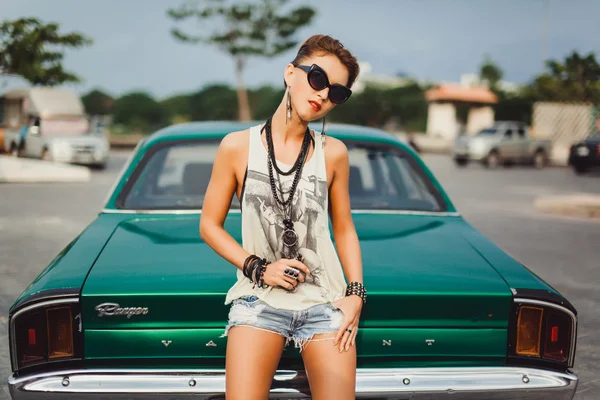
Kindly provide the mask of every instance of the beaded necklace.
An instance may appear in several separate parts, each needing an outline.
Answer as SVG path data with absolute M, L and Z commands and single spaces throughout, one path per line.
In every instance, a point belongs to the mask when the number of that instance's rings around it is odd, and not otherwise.
M 271 124 L 272 116 L 267 121 L 263 128 L 266 133 L 266 139 L 268 150 L 268 156 L 267 158 L 270 184 L 273 195 L 276 202 L 283 211 L 285 217 L 283 221 L 284 231 L 282 238 L 284 247 L 282 253 L 282 258 L 294 258 L 301 259 L 301 255 L 297 252 L 298 235 L 295 231 L 292 219 L 292 214 L 293 204 L 292 200 L 297 188 L 306 159 L 312 138 L 308 126 L 305 132 L 301 148 L 295 163 L 288 171 L 283 171 L 278 167 L 275 155 L 271 129 Z M 280 175 L 288 176 L 295 172 L 295 173 L 288 197 L 284 200 L 284 193 L 282 189 Z M 273 169 L 276 171 L 281 197 L 278 195 L 276 185 Z

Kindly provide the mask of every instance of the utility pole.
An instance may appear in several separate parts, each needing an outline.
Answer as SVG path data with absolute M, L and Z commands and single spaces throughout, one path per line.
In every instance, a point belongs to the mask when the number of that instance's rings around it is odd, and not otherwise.
M 543 21 L 542 44 L 542 74 L 546 68 L 546 62 L 548 59 L 548 20 L 549 0 L 542 0 L 543 4 Z

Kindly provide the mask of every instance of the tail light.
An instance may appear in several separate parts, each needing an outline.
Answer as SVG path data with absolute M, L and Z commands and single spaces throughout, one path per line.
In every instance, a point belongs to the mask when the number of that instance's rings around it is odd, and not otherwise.
M 573 333 L 576 328 L 576 317 L 567 310 L 563 311 L 561 307 L 534 300 L 521 300 L 522 304 L 517 308 L 516 325 L 516 334 L 513 340 L 514 348 L 514 355 L 521 358 L 536 359 L 563 363 L 569 361 L 571 354 L 574 337 Z
M 527 306 L 523 306 L 520 310 L 518 320 L 516 353 L 519 355 L 536 356 L 540 356 L 540 343 L 542 324 L 543 308 Z
M 569 317 L 565 314 L 553 310 L 549 310 L 546 320 L 544 347 L 544 357 L 562 362 L 568 360 L 569 348 L 571 341 L 571 322 Z
M 53 359 L 65 357 L 70 357 L 74 355 L 72 320 L 71 308 L 67 306 L 67 307 L 54 308 L 46 310 L 47 320 L 48 342 L 48 358 Z
M 16 370 L 49 362 L 78 359 L 82 359 L 82 338 L 81 325 L 77 320 L 80 316 L 79 305 L 76 299 L 66 299 L 62 301 L 58 301 L 43 303 L 28 307 L 16 312 L 11 318 L 11 333 L 13 369 Z
M 26 365 L 45 361 L 46 355 L 46 334 L 44 324 L 44 316 L 42 310 L 30 313 L 20 318 L 19 319 L 15 334 L 20 340 L 17 341 L 17 347 L 18 361 L 20 365 Z

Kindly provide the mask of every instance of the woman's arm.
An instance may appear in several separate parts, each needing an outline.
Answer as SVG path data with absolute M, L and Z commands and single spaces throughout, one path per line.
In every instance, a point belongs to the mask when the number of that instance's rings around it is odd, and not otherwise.
M 333 168 L 332 179 L 329 190 L 330 204 L 330 217 L 332 222 L 333 234 L 336 246 L 346 277 L 349 282 L 353 281 L 363 283 L 361 252 L 357 233 L 352 218 L 349 191 L 349 160 L 348 151 L 344 143 L 336 139 L 329 137 L 327 145 L 331 145 L 330 152 L 331 157 L 328 161 Z
M 250 254 L 224 229 L 223 225 L 229 210 L 232 198 L 236 191 L 238 185 L 233 160 L 239 160 L 244 151 L 243 140 L 244 132 L 233 132 L 224 137 L 219 146 L 213 166 L 211 178 L 205 194 L 200 221 L 200 236 L 214 251 L 241 270 L 245 260 Z
M 349 282 L 358 282 L 363 283 L 362 263 L 359 239 L 352 218 L 349 191 L 349 159 L 347 147 L 339 140 L 329 137 L 327 143 L 328 149 L 327 164 L 331 166 L 332 178 L 329 190 L 330 206 L 330 215 L 336 247 L 346 277 Z M 333 345 L 339 345 L 340 352 L 349 350 L 355 343 L 363 302 L 361 297 L 354 295 L 350 295 L 336 301 L 334 305 L 342 310 L 344 314 L 344 321 L 337 333 Z
M 229 210 L 232 198 L 238 186 L 238 181 L 236 177 L 234 161 L 246 160 L 248 148 L 243 144 L 248 142 L 248 131 L 229 133 L 219 145 L 213 166 L 211 177 L 204 199 L 200 221 L 200 236 L 215 252 L 241 270 L 246 259 L 250 255 L 224 228 L 224 222 Z M 310 274 L 310 270 L 302 263 L 296 260 L 271 260 L 264 274 L 264 282 L 271 286 L 279 286 L 290 290 L 300 282 L 304 282 L 304 278 L 301 274 L 297 281 L 284 276 L 284 271 L 291 266 Z

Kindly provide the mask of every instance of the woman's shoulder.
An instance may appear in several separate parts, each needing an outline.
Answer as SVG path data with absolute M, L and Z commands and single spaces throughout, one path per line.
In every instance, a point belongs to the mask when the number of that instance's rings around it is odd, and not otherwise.
M 347 157 L 348 153 L 348 149 L 344 142 L 341 140 L 331 136 L 325 136 L 325 156 L 330 159 L 334 160 Z
M 247 150 L 249 141 L 250 129 L 244 130 L 231 132 L 225 135 L 222 140 L 219 147 L 224 151 L 228 153 L 236 153 L 242 151 Z

